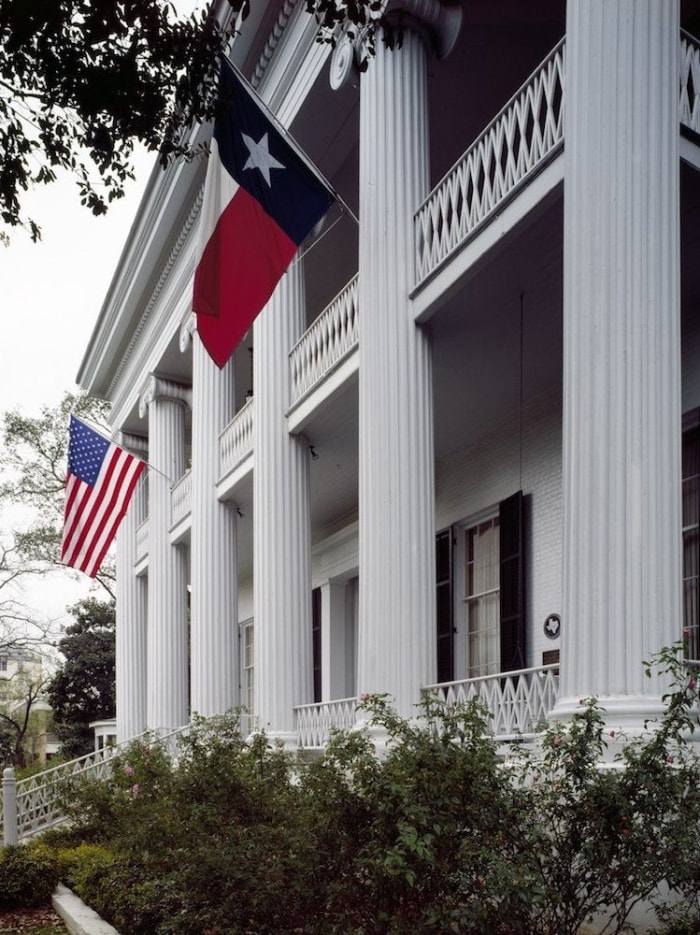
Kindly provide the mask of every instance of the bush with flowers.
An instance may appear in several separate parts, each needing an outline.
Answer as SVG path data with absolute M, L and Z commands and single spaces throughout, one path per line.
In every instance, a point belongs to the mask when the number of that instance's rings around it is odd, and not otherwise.
M 372 735 L 357 729 L 335 733 L 321 757 L 305 761 L 270 743 L 264 732 L 244 739 L 235 715 L 194 722 L 174 764 L 157 744 L 138 741 L 115 760 L 111 779 L 66 790 L 73 818 L 70 828 L 52 835 L 64 845 L 90 841 L 106 848 L 76 880 L 79 893 L 124 934 L 181 935 L 290 932 L 346 935 L 448 933 L 508 935 L 574 935 L 594 916 L 605 935 L 635 931 L 630 914 L 639 903 L 647 905 L 646 929 L 676 935 L 698 931 L 700 878 L 697 855 L 700 820 L 700 765 L 687 739 L 694 726 L 697 689 L 679 662 L 679 647 L 671 647 L 652 661 L 676 681 L 663 718 L 646 737 L 633 740 L 611 736 L 596 700 L 584 700 L 570 723 L 548 727 L 533 749 L 519 744 L 505 761 L 487 734 L 485 712 L 477 702 L 450 706 L 426 695 L 419 719 L 402 719 L 383 696 L 365 696 L 359 703 L 375 724 Z M 378 733 L 384 738 L 381 754 L 374 745 Z

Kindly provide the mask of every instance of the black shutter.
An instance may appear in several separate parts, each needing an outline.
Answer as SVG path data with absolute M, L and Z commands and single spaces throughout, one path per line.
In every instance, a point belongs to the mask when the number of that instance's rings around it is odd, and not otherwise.
M 313 699 L 314 703 L 320 703 L 322 699 L 322 689 L 321 680 L 322 674 L 321 651 L 321 609 L 322 605 L 320 588 L 316 588 L 312 590 L 312 641 L 313 663 Z
M 436 534 L 436 591 L 437 645 L 437 682 L 451 682 L 454 678 L 454 638 L 453 615 L 452 530 L 448 529 Z
M 500 503 L 499 508 L 500 540 L 500 621 L 501 671 L 512 671 L 526 667 L 525 590 L 523 500 L 522 490 Z

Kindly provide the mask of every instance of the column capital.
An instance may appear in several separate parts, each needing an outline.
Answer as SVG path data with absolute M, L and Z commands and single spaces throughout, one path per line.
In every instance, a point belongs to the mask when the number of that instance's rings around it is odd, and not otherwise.
M 182 404 L 183 406 L 191 408 L 192 402 L 191 388 L 166 378 L 151 374 L 140 397 L 139 404 L 139 414 L 142 419 L 153 401 L 160 399 L 165 399 Z
M 352 80 L 357 81 L 361 71 L 365 70 L 368 57 L 368 37 L 371 31 L 377 31 L 384 24 L 395 30 L 410 29 L 421 35 L 440 60 L 446 58 L 452 50 L 460 32 L 462 21 L 462 6 L 460 0 L 385 0 L 382 8 L 372 14 L 373 22 L 359 31 L 346 24 L 343 34 L 337 43 L 331 59 L 330 78 L 331 87 L 336 90 Z
M 148 453 L 148 441 L 147 437 L 122 431 L 119 431 L 116 436 L 116 443 L 123 448 L 138 456 L 146 457 Z
M 180 331 L 179 344 L 180 350 L 183 354 L 189 349 L 192 344 L 195 332 L 197 331 L 196 322 L 196 315 L 191 311 L 181 326 Z

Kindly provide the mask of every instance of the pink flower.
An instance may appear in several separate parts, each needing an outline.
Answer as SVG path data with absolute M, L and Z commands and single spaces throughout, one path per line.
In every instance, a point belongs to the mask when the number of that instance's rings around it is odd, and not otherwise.
M 672 755 L 670 753 L 667 757 L 667 763 L 672 764 L 674 763 L 675 757 Z
M 370 697 L 368 693 L 362 692 L 359 696 L 359 700 L 362 702 L 366 702 L 369 698 Z
M 696 679 L 692 678 L 691 678 L 688 683 L 688 688 L 692 690 L 696 688 L 696 683 L 697 685 Z
M 129 764 L 127 764 L 124 769 L 127 776 L 131 777 L 135 775 L 135 771 L 134 767 Z
M 140 785 L 138 784 L 134 784 L 131 789 L 132 794 L 135 796 L 139 795 L 140 789 Z
M 560 734 L 556 734 L 552 739 L 552 745 L 556 747 L 560 745 L 562 740 L 562 738 Z
M 609 732 L 610 737 L 613 738 L 615 737 L 616 733 L 614 729 L 611 729 Z

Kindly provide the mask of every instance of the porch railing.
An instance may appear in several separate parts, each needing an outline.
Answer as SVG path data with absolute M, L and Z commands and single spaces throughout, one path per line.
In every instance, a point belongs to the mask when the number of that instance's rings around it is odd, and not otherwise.
M 416 263 L 416 286 L 420 285 L 511 197 L 527 178 L 535 174 L 562 147 L 564 139 L 564 42 L 563 38 L 526 82 L 489 124 L 417 210 L 414 220 Z
M 295 713 L 297 737 L 299 746 L 306 748 L 316 748 L 323 747 L 330 737 L 332 729 L 346 729 L 355 725 L 357 698 L 353 697 L 332 701 L 303 705 L 295 707 Z
M 290 353 L 291 383 L 291 402 L 295 403 L 324 376 L 338 364 L 358 345 L 358 323 L 357 276 L 355 276 L 332 301 L 305 332 Z
M 0 813 L 0 842 L 15 843 L 50 828 L 61 822 L 65 817 L 60 804 L 60 791 L 67 779 L 103 779 L 111 774 L 111 762 L 115 755 L 124 751 L 132 741 L 118 745 L 105 747 L 77 759 L 56 766 L 30 777 L 10 783 L 8 776 L 3 783 L 3 801 Z M 189 724 L 185 727 L 149 733 L 140 736 L 149 742 L 164 746 L 170 755 L 175 758 L 179 738 L 189 730 Z M 16 828 L 5 827 L 6 808 L 8 816 L 16 817 Z M 12 805 L 7 807 L 11 797 Z
M 253 449 L 254 411 L 252 396 L 238 412 L 220 435 L 220 476 L 223 476 L 236 467 Z
M 477 697 L 488 711 L 488 730 L 497 739 L 503 740 L 532 737 L 545 721 L 558 699 L 558 668 L 557 664 L 426 686 L 425 690 L 434 693 L 446 703 L 463 703 Z
M 175 483 L 172 490 L 171 507 L 172 523 L 175 525 L 187 516 L 191 511 L 192 481 L 192 475 L 190 469 Z
M 685 32 L 681 32 L 681 46 L 679 63 L 680 69 L 680 119 L 681 125 L 694 132 L 700 134 L 700 40 Z

